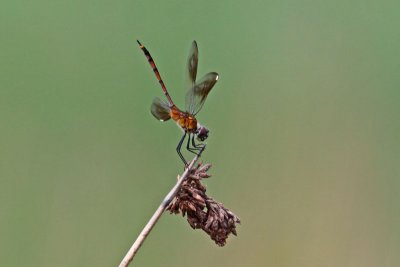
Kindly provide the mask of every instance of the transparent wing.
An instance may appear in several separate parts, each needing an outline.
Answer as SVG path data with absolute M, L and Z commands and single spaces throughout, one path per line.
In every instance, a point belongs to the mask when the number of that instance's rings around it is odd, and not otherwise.
M 193 41 L 192 44 L 189 54 L 187 66 L 188 71 L 188 75 L 187 80 L 188 80 L 187 84 L 185 88 L 189 88 L 190 91 L 193 87 L 194 87 L 197 74 L 198 60 L 198 49 L 196 41 Z M 187 97 L 185 103 L 186 107 L 185 107 L 187 111 L 193 108 L 189 106 L 193 101 L 195 99 L 187 99 Z
M 190 89 L 189 90 L 186 95 L 186 106 L 189 107 L 187 110 L 190 114 L 196 115 L 201 109 L 209 93 L 217 81 L 218 79 L 218 74 L 215 72 L 211 72 L 207 74 Z
M 166 121 L 170 119 L 170 108 L 167 102 L 160 100 L 162 99 L 156 98 L 155 98 L 152 103 L 151 106 L 151 112 L 153 116 L 157 119 L 161 121 Z

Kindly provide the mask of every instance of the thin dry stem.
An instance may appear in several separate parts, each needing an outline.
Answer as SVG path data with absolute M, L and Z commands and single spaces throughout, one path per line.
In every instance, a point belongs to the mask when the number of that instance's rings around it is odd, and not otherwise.
M 160 217 L 176 195 L 180 188 L 183 182 L 186 180 L 190 173 L 190 171 L 194 165 L 198 160 L 200 156 L 202 151 L 190 162 L 187 168 L 185 168 L 184 172 L 177 181 L 177 182 L 164 199 L 153 215 L 150 219 L 137 238 L 121 262 L 119 267 L 125 267 L 129 265 L 132 260 L 150 232 L 157 222 Z

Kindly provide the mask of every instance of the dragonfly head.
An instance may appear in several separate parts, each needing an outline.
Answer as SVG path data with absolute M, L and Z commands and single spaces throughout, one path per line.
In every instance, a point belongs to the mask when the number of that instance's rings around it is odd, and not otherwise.
M 208 137 L 209 130 L 206 127 L 199 124 L 198 125 L 197 129 L 195 133 L 197 137 L 198 140 L 203 141 L 207 139 Z

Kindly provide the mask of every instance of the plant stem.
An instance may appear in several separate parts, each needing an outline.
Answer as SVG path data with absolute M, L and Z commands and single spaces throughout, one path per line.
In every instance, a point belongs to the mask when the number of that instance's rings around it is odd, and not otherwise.
M 165 210 L 171 202 L 179 190 L 183 181 L 187 179 L 190 171 L 199 158 L 203 150 L 201 150 L 199 154 L 195 157 L 185 169 L 183 174 L 179 177 L 175 185 L 166 196 L 162 202 L 148 222 L 139 235 L 121 262 L 119 267 L 124 267 L 128 266 L 145 240 L 148 235 L 159 219 Z

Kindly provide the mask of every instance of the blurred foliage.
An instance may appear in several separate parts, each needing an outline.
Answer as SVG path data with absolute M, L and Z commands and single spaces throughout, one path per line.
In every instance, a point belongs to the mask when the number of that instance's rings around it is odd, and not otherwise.
M 191 41 L 197 40 L 200 52 L 199 75 L 216 70 L 221 76 L 198 118 L 212 130 L 202 159 L 213 164 L 213 178 L 207 181 L 208 192 L 235 212 L 242 220 L 237 237 L 229 238 L 225 248 L 219 248 L 201 232 L 190 229 L 182 217 L 164 215 L 135 259 L 136 266 L 216 266 L 399 266 L 400 228 L 399 198 L 400 150 L 399 7 L 398 1 L 151 1 L 14 1 L 4 0 L 0 10 L 0 266 L 116 266 L 173 183 L 183 166 L 174 150 L 181 132 L 172 122 L 160 123 L 151 116 L 149 109 L 153 96 L 162 97 L 162 91 L 135 40 L 139 39 L 151 52 L 174 100 L 183 108 L 185 63 Z

